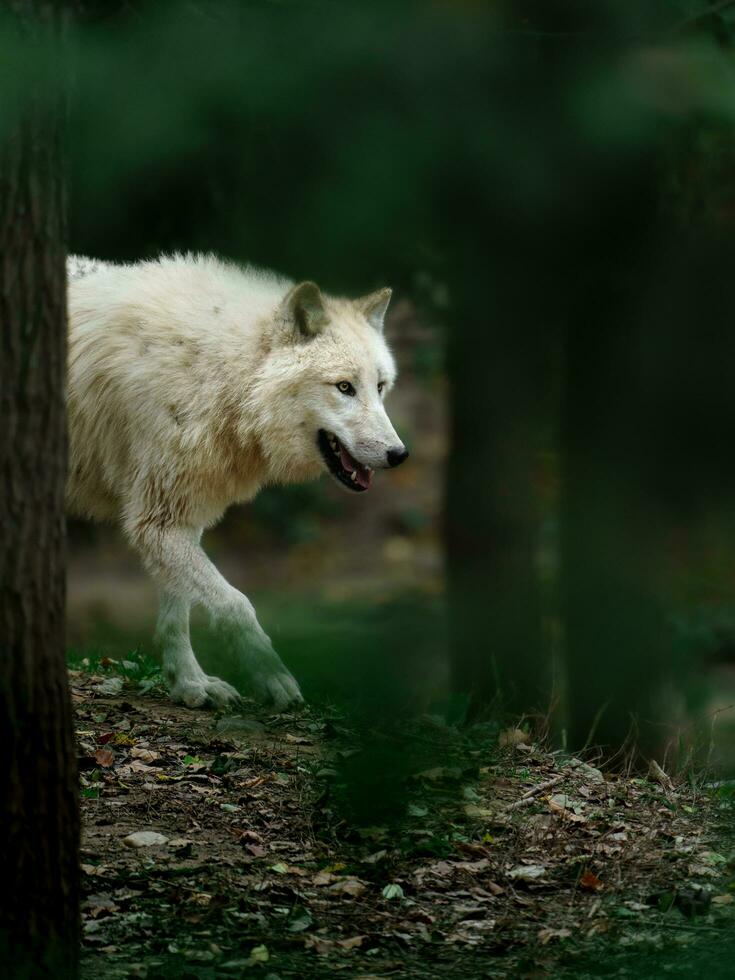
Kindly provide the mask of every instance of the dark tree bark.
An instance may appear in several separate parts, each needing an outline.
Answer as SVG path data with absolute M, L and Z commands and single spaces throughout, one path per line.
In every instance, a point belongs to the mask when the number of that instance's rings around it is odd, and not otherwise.
M 660 749 L 663 731 L 660 701 L 668 679 L 663 607 L 657 589 L 666 524 L 662 496 L 644 479 L 645 468 L 660 457 L 660 440 L 654 438 L 656 409 L 635 387 L 634 352 L 642 341 L 634 323 L 635 287 L 627 304 L 615 301 L 602 282 L 595 294 L 600 303 L 593 331 L 582 311 L 569 331 L 563 431 L 562 594 L 567 660 L 567 726 L 569 747 L 577 751 L 588 745 L 599 747 L 608 757 L 616 755 L 626 742 L 648 756 Z
M 544 344 L 538 342 L 537 298 L 526 291 L 527 303 L 517 301 L 518 258 L 508 247 L 488 255 L 476 243 L 476 254 L 465 253 L 451 286 L 456 303 L 449 355 L 452 380 L 452 452 L 449 465 L 446 528 L 450 606 L 453 689 L 458 694 L 470 695 L 471 717 L 489 709 L 520 714 L 549 709 L 551 665 L 542 640 L 541 598 L 537 573 L 538 517 L 534 488 L 538 452 L 538 364 Z
M 74 739 L 64 651 L 65 535 L 63 504 L 66 463 L 65 388 L 66 357 L 65 216 L 58 91 L 47 99 L 35 92 L 32 100 L 19 100 L 16 118 L 4 121 L 0 142 L 0 781 L 0 967 L 2 976 L 68 978 L 76 975 L 78 939 L 78 817 Z M 14 37 L 38 68 L 61 34 L 61 3 L 11 3 Z

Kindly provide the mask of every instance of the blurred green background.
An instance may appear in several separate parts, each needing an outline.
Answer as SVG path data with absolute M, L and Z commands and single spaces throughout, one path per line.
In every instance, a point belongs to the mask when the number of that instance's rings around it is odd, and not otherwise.
M 735 3 L 542 0 L 535 2 L 310 2 L 88 2 L 71 33 L 72 62 L 68 114 L 71 251 L 124 262 L 173 250 L 206 250 L 318 281 L 327 292 L 358 294 L 389 283 L 396 291 L 387 329 L 403 374 L 388 408 L 411 450 L 410 463 L 355 501 L 328 483 L 268 490 L 207 535 L 205 545 L 224 573 L 250 596 L 280 650 L 314 698 L 358 697 L 384 713 L 445 710 L 455 720 L 510 714 L 536 719 L 564 746 L 602 745 L 610 755 L 633 743 L 675 767 L 711 765 L 723 779 L 735 769 L 735 699 L 735 482 L 733 373 L 735 348 Z M 122 652 L 151 634 L 155 599 L 152 587 L 112 530 L 73 526 L 69 591 L 70 643 Z M 30 68 L 7 53 L 3 63 L 20 84 Z

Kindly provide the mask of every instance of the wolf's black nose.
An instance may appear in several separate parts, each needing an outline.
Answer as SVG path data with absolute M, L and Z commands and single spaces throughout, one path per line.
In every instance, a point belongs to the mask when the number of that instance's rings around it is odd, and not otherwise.
M 403 447 L 399 450 L 389 450 L 387 453 L 387 461 L 389 467 L 395 467 L 401 464 L 408 458 L 409 454 L 408 450 Z

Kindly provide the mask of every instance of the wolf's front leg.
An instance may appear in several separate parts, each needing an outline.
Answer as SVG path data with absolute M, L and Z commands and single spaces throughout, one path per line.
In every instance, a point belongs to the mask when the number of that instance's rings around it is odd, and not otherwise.
M 191 646 L 189 630 L 189 600 L 162 592 L 155 635 L 155 643 L 161 654 L 164 675 L 173 701 L 193 708 L 209 706 L 219 708 L 238 704 L 241 700 L 238 692 L 229 684 L 216 677 L 205 674 L 198 662 Z
M 226 581 L 207 557 L 199 543 L 200 530 L 189 528 L 159 526 L 156 522 L 139 518 L 126 522 L 126 530 L 148 569 L 167 595 L 176 597 L 178 603 L 201 603 L 209 611 L 213 625 L 221 639 L 233 653 L 245 671 L 256 696 L 272 701 L 278 709 L 303 700 L 297 683 L 275 652 L 268 637 L 258 623 L 252 603 Z M 180 643 L 170 660 L 175 673 L 178 666 L 191 673 L 194 669 Z M 192 651 L 191 658 L 198 668 Z

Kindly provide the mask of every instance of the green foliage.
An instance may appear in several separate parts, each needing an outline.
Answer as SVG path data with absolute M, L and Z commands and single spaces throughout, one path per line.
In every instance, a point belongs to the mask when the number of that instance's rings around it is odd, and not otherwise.
M 317 483 L 267 488 L 256 497 L 249 506 L 249 515 L 256 524 L 266 529 L 274 535 L 278 541 L 286 545 L 304 544 L 317 539 L 321 531 L 319 519 L 334 515 L 337 508 L 326 496 L 323 484 Z
M 105 676 L 120 677 L 136 685 L 142 691 L 163 690 L 163 681 L 160 663 L 148 652 L 140 648 L 134 649 L 121 659 L 112 658 L 106 653 L 97 649 L 82 650 L 71 648 L 67 654 L 67 662 L 71 668 Z

